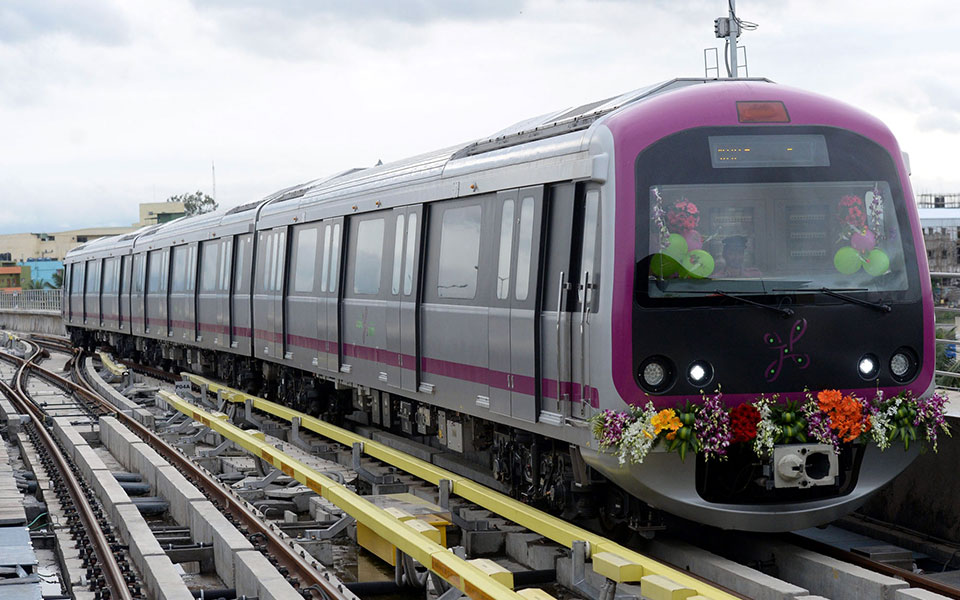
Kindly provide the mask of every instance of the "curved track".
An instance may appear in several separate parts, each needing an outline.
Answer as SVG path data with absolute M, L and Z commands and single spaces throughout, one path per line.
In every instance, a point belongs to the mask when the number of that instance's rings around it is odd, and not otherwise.
M 44 426 L 44 413 L 32 400 L 26 390 L 26 371 L 31 368 L 40 369 L 34 363 L 43 352 L 38 345 L 24 341 L 28 349 L 27 357 L 22 359 L 6 354 L 0 355 L 5 359 L 10 358 L 14 362 L 19 362 L 19 367 L 13 379 L 13 386 L 0 380 L 0 392 L 7 396 L 20 413 L 29 415 L 37 438 L 42 444 L 59 472 L 87 535 L 97 559 L 97 567 L 102 574 L 106 594 L 100 596 L 118 600 L 132 600 L 134 597 L 130 590 L 122 569 L 108 539 L 101 528 L 96 512 L 68 461 L 51 435 Z
M 88 409 L 98 415 L 111 414 L 152 447 L 171 464 L 178 468 L 184 475 L 203 490 L 215 505 L 246 527 L 252 536 L 259 537 L 264 543 L 268 552 L 291 577 L 295 578 L 302 592 L 309 591 L 321 598 L 342 598 L 345 590 L 327 580 L 318 568 L 319 563 L 302 557 L 289 546 L 289 541 L 261 520 L 256 513 L 209 474 L 165 442 L 151 430 L 128 415 L 119 411 L 90 387 L 83 377 L 80 367 L 84 359 L 84 351 L 77 350 L 74 359 L 74 376 L 78 381 L 72 381 L 28 361 L 26 365 L 40 376 L 61 388 L 75 394 Z M 72 349 L 62 347 L 55 350 L 73 353 Z M 55 340 L 51 345 L 61 346 Z

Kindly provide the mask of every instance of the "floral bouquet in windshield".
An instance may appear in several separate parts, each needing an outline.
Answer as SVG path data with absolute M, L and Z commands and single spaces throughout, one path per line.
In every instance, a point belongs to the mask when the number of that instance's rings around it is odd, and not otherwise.
M 683 277 L 700 278 L 709 277 L 716 267 L 712 255 L 702 249 L 704 239 L 697 230 L 700 223 L 700 212 L 697 205 L 685 198 L 675 202 L 664 211 L 664 203 L 658 188 L 652 188 L 653 199 L 652 214 L 660 232 L 660 243 L 661 253 L 654 256 L 651 265 L 651 270 L 654 275 L 661 278 Z
M 878 242 L 884 238 L 882 209 L 883 201 L 879 190 L 877 186 L 865 195 L 866 200 L 856 195 L 847 195 L 842 197 L 838 205 L 838 215 L 840 222 L 840 242 L 849 244 L 838 249 L 834 256 L 834 265 L 837 271 L 845 275 L 853 275 L 862 268 L 865 272 L 874 277 L 882 275 L 888 271 L 890 263 L 888 255 L 878 247 Z

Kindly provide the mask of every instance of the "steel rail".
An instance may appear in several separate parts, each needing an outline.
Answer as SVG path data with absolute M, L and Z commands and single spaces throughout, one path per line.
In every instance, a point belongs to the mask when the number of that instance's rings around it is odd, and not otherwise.
M 119 565 L 108 541 L 98 522 L 97 518 L 77 479 L 59 448 L 43 424 L 44 416 L 43 412 L 30 398 L 25 385 L 24 373 L 42 353 L 38 345 L 25 342 L 33 351 L 29 358 L 22 359 L 14 378 L 15 388 L 0 380 L 0 389 L 17 407 L 23 414 L 29 414 L 39 438 L 47 448 L 67 486 L 68 491 L 80 518 L 91 540 L 112 599 L 117 600 L 134 600 L 132 595 Z
M 960 589 L 902 568 L 875 561 L 867 557 L 821 542 L 797 535 L 791 535 L 791 542 L 806 549 L 891 577 L 902 579 L 913 587 L 921 588 L 953 599 L 960 600 Z
M 104 408 L 151 446 L 168 461 L 200 485 L 212 500 L 220 501 L 225 508 L 254 534 L 261 534 L 268 551 L 294 577 L 300 580 L 302 590 L 309 589 L 323 598 L 344 598 L 344 590 L 327 580 L 317 568 L 319 561 L 308 561 L 290 547 L 289 540 L 282 537 L 239 499 L 226 490 L 210 475 L 147 428 L 93 391 L 86 382 L 76 383 L 42 367 L 14 356 L 0 353 L 0 358 L 9 359 L 13 362 L 22 362 L 41 377 L 62 388 L 71 391 Z M 75 360 L 75 367 L 83 362 L 83 350 L 78 350 Z
M 230 492 L 208 473 L 164 441 L 152 431 L 108 402 L 90 388 L 83 378 L 81 383 L 73 382 L 32 364 L 31 367 L 45 377 L 60 382 L 105 407 L 121 422 L 157 451 L 161 456 L 200 486 L 214 502 L 218 502 L 256 536 L 262 538 L 270 555 L 277 559 L 280 565 L 286 568 L 289 574 L 301 582 L 301 592 L 307 589 L 323 598 L 345 598 L 345 588 L 333 584 L 317 569 L 319 561 L 309 561 L 290 546 L 290 540 L 283 537 L 260 518 L 258 514 Z M 82 362 L 83 350 L 77 354 L 76 365 Z

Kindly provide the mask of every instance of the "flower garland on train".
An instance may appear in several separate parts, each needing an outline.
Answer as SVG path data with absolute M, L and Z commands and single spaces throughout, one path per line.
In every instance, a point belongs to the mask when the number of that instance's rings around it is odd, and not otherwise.
M 592 430 L 601 450 L 610 451 L 618 457 L 620 464 L 640 464 L 659 443 L 669 452 L 678 452 L 683 460 L 689 454 L 701 454 L 706 460 L 725 460 L 732 447 L 747 445 L 760 458 L 770 457 L 776 444 L 803 443 L 819 443 L 831 445 L 838 454 L 842 445 L 875 443 L 881 451 L 901 443 L 906 451 L 912 443 L 921 443 L 937 452 L 939 434 L 952 435 L 945 418 L 947 396 L 939 391 L 926 398 L 917 398 L 907 391 L 886 399 L 880 389 L 874 398 L 868 399 L 834 390 L 806 391 L 803 401 L 781 402 L 779 395 L 760 395 L 755 401 L 744 403 L 729 409 L 723 405 L 721 391 L 703 395 L 700 403 L 687 402 L 672 409 L 657 410 L 650 401 L 627 412 L 606 409 L 590 418 Z

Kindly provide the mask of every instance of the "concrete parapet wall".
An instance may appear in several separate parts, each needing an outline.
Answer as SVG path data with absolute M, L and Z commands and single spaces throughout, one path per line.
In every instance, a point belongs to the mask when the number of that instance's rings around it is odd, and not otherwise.
M 65 335 L 66 331 L 61 314 L 57 312 L 33 310 L 11 309 L 0 309 L 0 328 L 14 331 L 46 334 L 53 335 Z
M 928 535 L 955 543 L 960 543 L 960 504 L 957 500 L 960 495 L 960 479 L 956 475 L 956 465 L 960 464 L 960 429 L 960 418 L 948 417 L 947 421 L 954 433 L 953 438 L 940 433 L 938 453 L 927 451 L 865 504 L 858 512 L 870 517 L 905 527 Z M 902 451 L 902 447 L 893 446 L 887 452 Z

